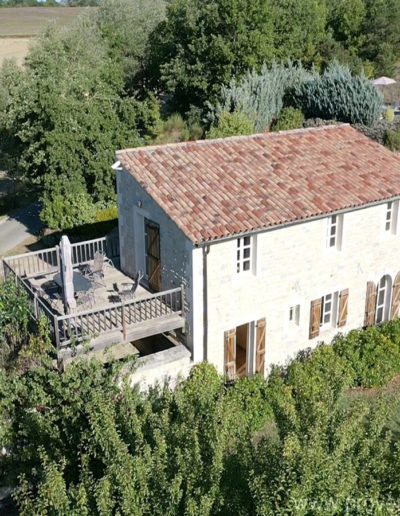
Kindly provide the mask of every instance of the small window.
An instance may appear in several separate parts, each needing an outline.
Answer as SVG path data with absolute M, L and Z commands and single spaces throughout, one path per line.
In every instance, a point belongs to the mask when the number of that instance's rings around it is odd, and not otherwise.
M 326 244 L 328 248 L 332 249 L 336 249 L 341 250 L 342 235 L 343 219 L 343 215 L 333 215 L 328 219 L 327 238 Z
M 338 293 L 331 293 L 326 295 L 322 297 L 321 312 L 320 325 L 323 326 L 330 325 L 335 326 L 337 318 L 337 309 Z
M 289 322 L 291 326 L 297 326 L 299 325 L 300 313 L 300 305 L 296 305 L 289 308 Z
M 385 222 L 385 227 L 384 225 L 385 232 L 395 234 L 397 231 L 398 206 L 398 201 L 392 201 L 387 203 L 386 207 Z
M 251 259 L 252 261 L 251 252 L 251 239 L 250 235 L 245 237 L 239 238 L 237 240 L 237 250 L 236 265 L 236 269 L 237 273 L 247 272 L 251 270 Z
M 381 279 L 378 285 L 377 290 L 376 313 L 376 324 L 389 320 L 391 299 L 392 281 L 390 275 L 384 275 Z

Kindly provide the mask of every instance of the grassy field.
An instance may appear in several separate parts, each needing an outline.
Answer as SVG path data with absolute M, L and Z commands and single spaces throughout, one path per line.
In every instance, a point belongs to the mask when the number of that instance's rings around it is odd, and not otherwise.
M 73 7 L 18 7 L 14 8 L 0 8 L 0 66 L 5 58 L 15 57 L 21 63 L 26 54 L 30 44 L 32 44 L 34 37 L 50 22 L 54 22 L 60 26 L 65 26 L 69 24 L 80 14 L 87 8 Z
M 0 38 L 9 37 L 32 37 L 38 34 L 43 27 L 50 21 L 54 21 L 60 25 L 66 25 L 72 22 L 85 8 L 75 7 L 18 7 L 14 8 L 0 8 Z

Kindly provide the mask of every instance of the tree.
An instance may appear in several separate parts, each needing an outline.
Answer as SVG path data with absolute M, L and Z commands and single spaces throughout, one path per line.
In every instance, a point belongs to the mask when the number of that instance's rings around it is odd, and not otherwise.
M 365 36 L 365 40 L 360 51 L 361 57 L 369 60 L 375 63 L 375 72 L 377 76 L 382 75 L 393 75 L 395 71 L 395 65 L 400 52 L 400 0 L 364 0 L 366 12 L 365 21 L 363 28 Z
M 273 56 L 272 13 L 268 0 L 214 0 L 207 2 L 200 0 L 173 0 L 167 7 L 167 19 L 157 29 L 153 42 L 153 70 L 155 74 L 160 70 L 158 81 L 159 85 L 172 96 L 172 108 L 184 113 L 193 105 L 203 108 L 206 101 L 213 102 L 222 84 L 227 84 L 233 76 L 241 77 L 248 69 L 261 66 L 264 61 L 270 62 Z
M 214 106 L 210 105 L 209 120 L 214 126 L 218 126 L 218 120 L 221 113 L 235 111 L 239 112 L 246 118 L 254 122 L 254 131 L 263 131 L 268 128 L 273 120 L 280 112 L 283 106 L 285 94 L 293 88 L 296 84 L 300 84 L 311 77 L 312 73 L 306 71 L 301 64 L 293 64 L 290 60 L 285 63 L 279 64 L 274 60 L 269 68 L 265 63 L 259 73 L 254 69 L 250 71 L 240 80 L 233 80 L 226 86 L 222 86 L 218 101 Z
M 383 101 L 381 94 L 377 90 L 363 75 L 353 76 L 348 67 L 340 65 L 336 62 L 329 65 L 323 75 L 316 75 L 309 80 L 295 86 L 292 101 L 296 107 L 300 108 L 307 118 L 335 119 L 344 122 L 372 125 L 379 118 Z
M 274 48 L 274 57 L 279 60 L 284 60 L 289 58 L 296 61 L 298 60 L 306 64 L 316 64 L 320 61 L 319 52 L 319 46 L 325 35 L 326 19 L 326 11 L 325 0 L 271 0 L 272 8 Z
M 112 19 L 106 24 L 107 16 L 121 17 L 125 2 L 118 6 L 114 1 L 112 11 L 100 8 L 98 21 L 88 15 L 81 17 L 75 25 L 62 31 L 49 27 L 28 55 L 23 69 L 13 68 L 7 65 L 3 68 L 0 81 L 4 91 L 0 118 L 13 145 L 14 167 L 25 177 L 39 184 L 42 189 L 44 205 L 43 220 L 52 227 L 69 227 L 81 223 L 90 222 L 95 210 L 90 208 L 91 203 L 101 207 L 115 200 L 114 174 L 110 167 L 113 161 L 115 149 L 141 144 L 146 133 L 152 134 L 153 125 L 157 123 L 159 116 L 158 104 L 153 96 L 136 96 L 126 94 L 127 84 L 132 85 L 132 77 L 139 73 L 141 60 L 144 54 L 144 43 L 133 57 L 132 45 L 125 59 L 117 59 L 118 52 L 123 52 L 115 41 L 116 29 L 111 33 Z M 134 2 L 135 7 L 126 13 L 130 24 L 138 8 Z M 64 209 L 70 208 L 68 213 L 61 214 L 55 205 L 64 201 Z M 86 210 L 78 208 L 83 199 Z M 128 75 L 127 68 L 132 71 L 133 76 Z M 140 36 L 144 37 L 145 27 Z

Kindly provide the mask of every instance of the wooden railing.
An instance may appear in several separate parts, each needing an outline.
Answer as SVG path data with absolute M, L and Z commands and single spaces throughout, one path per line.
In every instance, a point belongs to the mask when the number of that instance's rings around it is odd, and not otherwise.
M 93 260 L 96 252 L 101 252 L 112 260 L 119 257 L 119 239 L 117 235 L 113 237 L 105 237 L 79 243 L 71 244 L 72 250 L 72 262 L 74 266 L 85 264 Z
M 59 270 L 59 249 L 57 245 L 56 247 L 47 249 L 3 258 L 3 264 L 6 264 L 14 270 L 17 275 L 27 278 L 51 273 Z M 112 261 L 119 257 L 119 240 L 117 235 L 111 237 L 104 237 L 88 241 L 71 244 L 72 250 L 72 262 L 74 267 L 90 262 L 94 259 L 94 254 L 98 251 L 105 253 Z M 6 269 L 4 265 L 4 274 L 6 274 Z
M 37 275 L 43 275 L 58 270 L 58 247 L 55 248 L 4 258 L 3 263 L 4 274 L 7 279 L 14 281 L 17 287 L 25 290 L 31 310 L 32 315 L 36 320 L 43 316 L 48 319 L 53 339 L 57 348 L 57 352 L 73 344 L 77 344 L 97 336 L 117 331 L 121 331 L 125 340 L 128 329 L 145 321 L 156 320 L 174 314 L 183 316 L 184 296 L 183 287 L 147 295 L 141 298 L 109 305 L 105 307 L 64 315 L 55 314 L 46 301 L 40 298 L 31 286 L 29 279 Z M 96 251 L 103 251 L 111 260 L 119 257 L 119 245 L 118 238 L 100 238 L 95 240 L 72 244 L 72 260 L 75 267 L 93 260 Z
M 182 315 L 183 295 L 182 288 L 177 288 L 149 295 L 138 299 L 123 303 L 118 303 L 101 308 L 57 317 L 56 339 L 61 349 L 73 343 L 78 343 L 95 336 L 109 333 L 118 330 L 122 332 L 125 339 L 127 330 L 134 325 L 145 321 L 154 320 L 172 314 Z

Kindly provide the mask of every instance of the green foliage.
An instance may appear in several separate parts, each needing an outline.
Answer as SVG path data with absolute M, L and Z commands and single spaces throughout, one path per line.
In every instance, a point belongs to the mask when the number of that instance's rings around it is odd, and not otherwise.
M 274 50 L 274 57 L 281 60 L 289 58 L 300 61 L 307 64 L 318 64 L 321 60 L 319 49 L 320 45 L 324 38 L 327 19 L 326 5 L 324 0 L 287 0 L 283 3 L 282 0 L 271 0 L 273 10 L 272 14 L 273 24 Z
M 23 69 L 5 64 L 0 75 L 1 104 L 0 127 L 6 132 L 7 152 L 14 152 L 7 158 L 16 171 L 28 179 L 39 184 L 43 192 L 45 211 L 42 218 L 53 227 L 65 227 L 93 220 L 92 205 L 96 203 L 115 201 L 114 172 L 110 167 L 116 149 L 141 144 L 144 131 L 152 134 L 159 117 L 158 103 L 154 96 L 142 92 L 139 79 L 145 60 L 145 34 L 151 31 L 163 16 L 163 2 L 150 5 L 142 1 L 113 0 L 112 5 L 107 2 L 92 16 L 83 16 L 71 27 L 61 30 L 49 27 L 29 52 Z M 87 196 L 91 197 L 86 212 L 81 214 L 74 208 Z M 65 200 L 69 212 L 64 216 L 60 212 L 59 199 Z M 142 41 L 140 46 L 132 35 L 131 25 L 135 25 L 135 34 Z
M 248 72 L 241 81 L 232 80 L 228 86 L 222 86 L 218 103 L 213 106 L 209 105 L 210 111 L 208 116 L 211 123 L 216 127 L 221 113 L 236 111 L 254 122 L 255 131 L 259 132 L 267 130 L 272 121 L 280 112 L 283 106 L 285 94 L 298 84 L 310 79 L 313 75 L 306 71 L 300 64 L 295 65 L 290 60 L 285 64 L 279 64 L 273 60 L 271 67 L 264 64 L 259 74 L 254 69 Z
M 112 363 L 107 367 L 93 360 L 76 360 L 61 374 L 52 369 L 51 362 L 36 360 L 33 368 L 20 368 L 18 374 L 0 372 L 0 416 L 5 423 L 0 426 L 0 440 L 13 452 L 2 459 L 2 470 L 8 484 L 19 486 L 15 493 L 21 515 L 69 514 L 218 515 L 286 514 L 313 515 L 362 514 L 396 514 L 386 510 L 397 497 L 400 483 L 398 435 L 388 432 L 388 423 L 400 406 L 397 398 L 387 393 L 363 398 L 347 391 L 349 385 L 382 385 L 398 372 L 400 341 L 400 323 L 399 319 L 374 328 L 337 337 L 332 346 L 322 345 L 302 353 L 286 367 L 272 370 L 267 383 L 261 375 L 226 383 L 212 365 L 204 363 L 193 368 L 188 379 L 172 391 L 168 387 L 154 389 L 146 393 L 131 389 L 121 364 Z M 48 346 L 44 325 L 31 338 L 30 350 L 20 354 L 21 359 L 43 356 Z M 382 506 L 386 512 L 376 512 Z
M 96 217 L 96 208 L 91 199 L 88 193 L 84 192 L 75 195 L 65 192 L 64 195 L 49 192 L 42 200 L 43 206 L 40 216 L 42 221 L 50 228 L 58 229 L 67 229 L 94 222 Z
M 29 308 L 27 298 L 23 289 L 17 289 L 14 282 L 10 280 L 0 284 L 0 368 L 8 368 L 12 367 L 22 346 L 26 343 L 28 336 Z
M 395 116 L 394 110 L 391 108 L 386 108 L 384 112 L 383 117 L 386 121 L 391 122 L 394 120 Z
M 332 63 L 321 76 L 315 76 L 307 81 L 294 87 L 294 104 L 301 109 L 307 118 L 319 117 L 326 119 L 334 119 L 344 122 L 363 124 L 369 126 L 373 125 L 380 116 L 382 104 L 382 96 L 376 89 L 363 75 L 353 76 L 348 67 L 342 66 L 337 63 Z
M 367 387 L 384 385 L 396 374 L 400 373 L 400 348 L 393 340 L 385 335 L 385 331 L 378 327 L 372 327 L 365 330 L 354 330 L 350 332 L 345 336 L 338 335 L 333 342 L 333 348 L 338 356 L 345 358 L 348 364 L 352 367 L 354 373 L 353 386 L 361 385 Z
M 112 220 L 118 219 L 118 208 L 116 205 L 113 205 L 100 209 L 96 211 L 96 221 L 99 222 L 111 221 Z
M 217 125 L 211 127 L 207 134 L 207 138 L 220 138 L 232 136 L 250 134 L 254 133 L 254 123 L 243 114 L 239 112 L 235 111 L 231 113 L 227 111 L 222 111 L 219 115 Z
M 272 10 L 268 0 L 214 0 L 207 2 L 200 0 L 174 0 L 167 5 L 167 20 L 160 24 L 153 39 L 153 63 L 152 68 L 158 82 L 173 95 L 172 106 L 183 114 L 193 104 L 202 108 L 205 101 L 213 102 L 222 84 L 227 84 L 233 76 L 243 75 L 247 70 L 256 66 L 265 61 L 271 61 L 273 54 Z
M 284 107 L 277 118 L 274 122 L 272 126 L 272 130 L 277 131 L 301 128 L 303 125 L 304 120 L 304 116 L 301 110 L 291 107 Z
M 395 131 L 388 130 L 386 133 L 385 138 L 385 145 L 391 149 L 393 151 L 400 151 L 400 132 L 399 130 Z
M 18 480 L 20 488 L 16 494 L 22 515 L 55 513 L 60 514 L 186 514 L 204 516 L 218 513 L 224 504 L 225 491 L 221 488 L 222 476 L 226 469 L 225 459 L 247 436 L 272 416 L 266 398 L 266 385 L 263 378 L 243 379 L 229 388 L 211 365 L 202 364 L 193 368 L 188 379 L 173 392 L 166 388 L 153 390 L 146 394 L 130 388 L 121 375 L 121 366 L 113 364 L 107 369 L 95 361 L 77 360 L 61 374 L 44 365 L 21 375 L 12 385 L 0 382 L 0 401 L 5 393 L 11 401 L 2 407 L 2 417 L 8 421 L 3 440 L 14 452 L 7 457 L 3 465 L 10 483 Z

